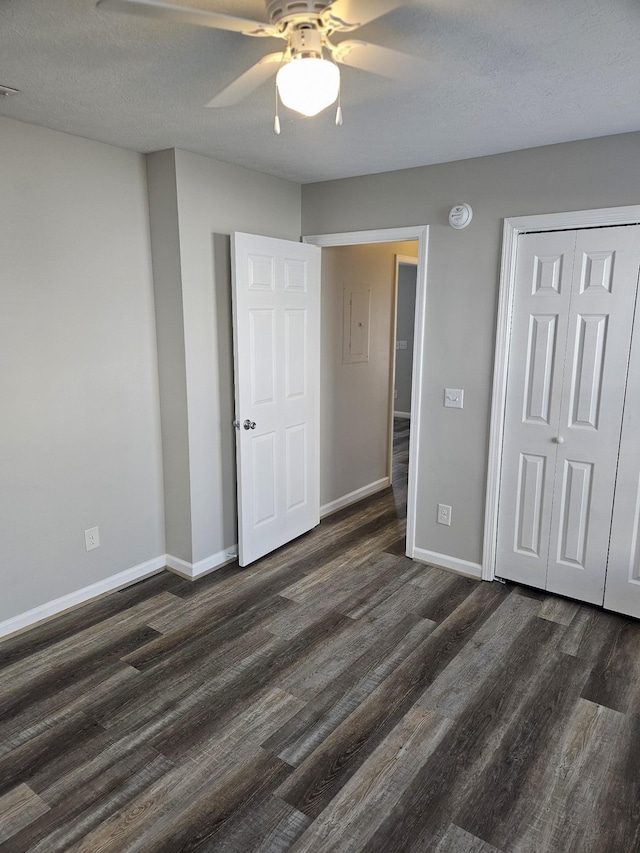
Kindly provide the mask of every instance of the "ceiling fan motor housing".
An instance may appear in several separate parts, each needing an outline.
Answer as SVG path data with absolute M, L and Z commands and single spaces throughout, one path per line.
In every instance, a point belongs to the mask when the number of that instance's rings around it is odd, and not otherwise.
M 267 14 L 272 25 L 277 26 L 302 19 L 314 23 L 318 23 L 321 14 L 330 4 L 324 0 L 267 0 L 266 6 Z

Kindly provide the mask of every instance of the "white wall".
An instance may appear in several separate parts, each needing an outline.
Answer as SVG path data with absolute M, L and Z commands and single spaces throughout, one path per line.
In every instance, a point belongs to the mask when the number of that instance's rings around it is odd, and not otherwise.
M 316 234 L 422 224 L 430 224 L 430 235 L 420 468 L 418 472 L 417 546 L 477 564 L 481 561 L 489 421 L 502 224 L 503 217 L 640 203 L 640 134 L 627 134 L 403 171 L 303 186 L 303 234 Z M 461 232 L 449 228 L 447 220 L 448 209 L 459 202 L 470 202 L 475 213 L 471 225 Z M 444 386 L 465 389 L 464 410 L 442 408 Z M 436 503 L 453 505 L 452 527 L 436 524 Z
M 6 119 L 0 121 L 0 621 L 164 554 L 161 460 L 154 311 L 149 242 L 145 163 L 141 155 Z M 101 548 L 85 552 L 84 529 L 100 526 Z
M 156 295 L 166 307 L 171 300 L 172 323 L 182 324 L 181 333 L 174 328 L 172 334 L 183 336 L 184 372 L 172 369 L 169 377 L 161 355 L 161 393 L 168 402 L 163 404 L 163 430 L 166 456 L 174 453 L 174 447 L 181 452 L 184 429 L 188 437 L 189 501 L 186 519 L 184 506 L 167 507 L 167 528 L 174 527 L 170 545 L 182 550 L 168 553 L 188 563 L 214 564 L 237 540 L 233 382 L 230 275 L 230 233 L 242 231 L 295 240 L 300 238 L 300 185 L 179 150 L 151 155 L 149 173 L 152 205 L 162 204 L 168 207 L 162 214 L 154 210 L 151 219 L 155 267 L 160 270 L 170 264 L 171 273 L 162 281 L 156 280 Z M 164 427 L 166 414 L 175 398 L 186 401 L 186 412 L 178 414 L 183 426 L 174 424 L 171 433 Z M 172 182 L 175 186 L 175 202 L 172 198 Z M 173 253 L 171 261 L 164 256 Z
M 321 505 L 328 505 L 389 475 L 389 428 L 391 381 L 391 344 L 394 315 L 395 254 L 414 255 L 418 252 L 416 241 L 322 248 L 321 400 Z M 369 361 L 343 364 L 343 289 L 350 285 L 371 289 Z

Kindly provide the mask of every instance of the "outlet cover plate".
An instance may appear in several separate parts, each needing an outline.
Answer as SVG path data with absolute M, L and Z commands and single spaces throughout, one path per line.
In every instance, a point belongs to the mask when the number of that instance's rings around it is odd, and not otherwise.
M 94 527 L 88 529 L 84 531 L 85 538 L 85 542 L 86 550 L 89 551 L 94 549 L 100 547 L 99 527 Z
M 438 523 L 443 525 L 450 526 L 451 524 L 451 518 L 452 508 L 450 505 L 438 504 L 438 512 L 437 519 Z

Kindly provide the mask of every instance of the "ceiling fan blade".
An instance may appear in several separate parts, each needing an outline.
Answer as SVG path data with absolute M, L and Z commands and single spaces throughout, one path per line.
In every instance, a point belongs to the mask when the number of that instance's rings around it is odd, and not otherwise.
M 225 107 L 238 103 L 270 78 L 275 75 L 283 60 L 283 52 L 281 51 L 264 57 L 218 93 L 205 107 L 212 108 Z
M 336 45 L 332 53 L 333 60 L 339 63 L 394 79 L 411 81 L 425 77 L 429 68 L 424 60 L 401 52 L 358 40 L 347 40 Z
M 158 0 L 97 0 L 96 7 L 121 12 L 143 15 L 195 25 L 232 31 L 253 36 L 277 36 L 276 30 L 266 23 L 226 15 L 205 10 L 180 6 Z
M 347 31 L 355 29 L 400 7 L 407 4 L 407 0 L 336 0 L 322 14 L 323 23 L 333 31 Z

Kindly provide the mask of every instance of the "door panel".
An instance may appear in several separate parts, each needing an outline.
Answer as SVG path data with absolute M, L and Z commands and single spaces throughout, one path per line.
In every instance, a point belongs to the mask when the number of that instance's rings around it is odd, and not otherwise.
M 236 438 L 238 493 L 239 563 L 246 565 L 319 524 L 319 406 L 320 248 L 310 245 L 238 233 L 233 236 L 234 273 L 233 280 L 234 364 L 236 419 L 238 425 Z
M 637 225 L 577 231 L 562 403 L 558 431 L 563 443 L 559 445 L 554 501 L 559 508 L 553 515 L 547 585 L 549 591 L 602 605 L 610 533 L 624 399 L 640 254 L 640 229 Z
M 607 570 L 604 606 L 610 609 L 640 618 L 640 308 L 637 304 L 627 384 L 624 415 L 614 502 L 614 508 Z
M 525 380 L 525 395 L 526 405 L 524 415 L 524 423 L 537 423 L 549 424 L 554 355 L 556 344 L 557 316 L 541 316 L 531 316 L 530 321 L 527 374 Z
M 517 501 L 516 540 L 514 544 L 514 551 L 529 556 L 539 557 L 542 528 L 542 501 L 545 488 L 546 458 L 527 454 L 521 454 L 520 461 L 520 468 L 517 492 Z
M 507 388 L 498 528 L 497 575 L 544 589 L 546 583 L 554 474 L 557 446 L 553 442 L 560 414 L 564 357 L 575 244 L 575 231 L 541 235 L 524 235 L 519 238 Z

